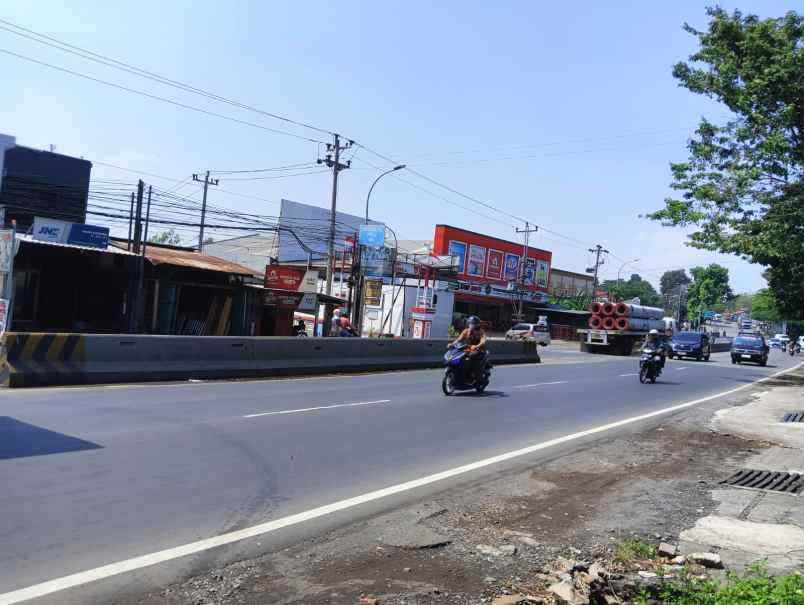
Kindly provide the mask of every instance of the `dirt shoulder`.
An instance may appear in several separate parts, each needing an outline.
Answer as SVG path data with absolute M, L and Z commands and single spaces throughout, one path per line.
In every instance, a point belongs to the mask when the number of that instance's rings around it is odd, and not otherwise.
M 772 383 L 667 418 L 640 432 L 602 440 L 579 451 L 527 469 L 500 475 L 339 529 L 321 537 L 266 556 L 236 563 L 143 597 L 125 601 L 125 605 L 278 604 L 327 604 L 382 603 L 387 605 L 490 602 L 505 594 L 524 590 L 538 579 L 541 571 L 561 557 L 587 561 L 611 559 L 613 546 L 625 539 L 638 538 L 657 545 L 661 541 L 684 546 L 678 537 L 704 519 L 722 513 L 724 488 L 719 483 L 754 459 L 770 454 L 775 446 L 766 440 L 717 432 L 710 424 L 716 411 L 725 407 L 741 407 L 756 401 L 757 394 L 779 386 L 804 388 L 803 374 L 798 378 Z M 712 544 L 694 544 L 696 548 L 717 552 Z M 800 500 L 789 500 L 786 507 L 800 510 Z M 751 562 L 750 554 L 743 553 L 742 563 Z M 778 561 L 781 572 L 786 562 Z

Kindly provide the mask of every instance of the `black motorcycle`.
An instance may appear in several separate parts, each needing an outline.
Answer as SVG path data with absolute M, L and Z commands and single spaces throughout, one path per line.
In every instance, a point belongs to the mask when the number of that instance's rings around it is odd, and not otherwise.
M 662 366 L 662 357 L 658 350 L 646 347 L 642 349 L 639 365 L 639 379 L 642 384 L 648 381 L 655 384 L 656 378 L 661 374 Z
M 488 352 L 482 351 L 474 354 L 482 357 L 473 359 L 476 372 L 470 372 L 467 366 L 470 362 L 469 354 L 471 350 L 469 346 L 461 343 L 454 346 L 450 345 L 444 355 L 445 373 L 442 382 L 442 389 L 445 395 L 450 396 L 456 391 L 475 390 L 481 394 L 489 384 L 491 372 L 491 365 L 488 360 L 489 356 Z

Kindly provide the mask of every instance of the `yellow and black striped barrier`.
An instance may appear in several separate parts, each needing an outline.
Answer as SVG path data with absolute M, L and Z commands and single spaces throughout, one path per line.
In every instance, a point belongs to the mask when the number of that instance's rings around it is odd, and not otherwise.
M 32 386 L 55 383 L 62 384 L 72 382 L 71 375 L 79 374 L 79 366 L 86 361 L 85 336 L 80 334 L 66 333 L 6 333 L 3 338 L 5 369 L 5 381 L 8 386 Z

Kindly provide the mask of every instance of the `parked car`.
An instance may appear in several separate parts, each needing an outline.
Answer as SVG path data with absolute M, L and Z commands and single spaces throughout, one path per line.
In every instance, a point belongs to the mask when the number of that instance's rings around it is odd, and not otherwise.
M 520 323 L 516 324 L 506 332 L 505 337 L 508 340 L 534 340 L 539 344 L 547 347 L 550 343 L 550 336 L 549 327 L 546 321 L 540 321 L 536 323 Z
M 680 359 L 684 357 L 694 357 L 699 361 L 703 360 L 708 361 L 711 354 L 711 346 L 708 334 L 700 332 L 683 331 L 675 334 L 672 339 L 671 346 L 670 358 L 675 357 Z
M 748 361 L 758 363 L 762 366 L 767 365 L 768 356 L 770 348 L 762 335 L 739 335 L 733 340 L 730 352 L 732 364 L 737 364 Z

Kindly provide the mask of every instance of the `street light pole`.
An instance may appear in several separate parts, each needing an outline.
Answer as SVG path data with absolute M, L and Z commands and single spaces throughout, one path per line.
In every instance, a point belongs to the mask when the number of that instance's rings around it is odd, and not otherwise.
M 352 311 L 353 323 L 362 337 L 363 319 L 364 295 L 365 280 L 362 274 L 363 270 L 361 263 L 360 275 L 356 290 L 355 303 Z M 406 164 L 400 164 L 382 173 L 375 178 L 368 191 L 366 199 L 365 218 L 365 224 L 369 224 L 369 207 L 371 195 L 375 186 L 381 178 L 391 173 L 405 168 Z M 358 254 L 360 254 L 362 247 L 358 246 Z M 395 279 L 392 273 L 392 286 Z M 396 241 L 396 235 L 394 232 L 394 237 Z
M 368 224 L 369 220 L 369 204 L 371 195 L 374 188 L 378 181 L 383 177 L 391 173 L 405 168 L 406 167 L 405 163 L 394 167 L 382 173 L 376 177 L 369 189 L 367 195 L 366 200 L 365 219 L 365 223 Z
M 617 279 L 618 284 L 620 281 L 620 275 L 622 270 L 625 266 L 629 264 L 638 262 L 640 259 L 638 258 L 636 259 L 630 260 L 623 263 L 618 270 Z

